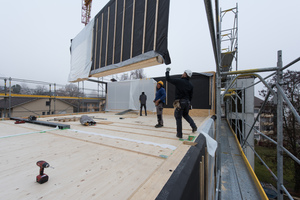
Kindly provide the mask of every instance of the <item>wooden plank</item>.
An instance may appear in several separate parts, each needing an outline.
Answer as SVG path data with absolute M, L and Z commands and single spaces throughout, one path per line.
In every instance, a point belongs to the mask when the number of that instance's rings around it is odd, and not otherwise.
M 145 10 L 144 14 L 145 12 L 144 17 L 144 21 L 143 34 L 143 38 L 142 53 L 146 52 L 144 51 L 145 49 L 145 39 L 146 29 L 146 25 L 147 11 L 147 6 L 148 0 L 145 0 Z
M 120 62 L 124 61 L 123 60 L 123 48 L 124 34 L 124 30 L 125 16 L 125 12 L 126 0 L 124 0 L 123 7 L 123 12 L 122 27 L 121 42 L 121 49 L 120 58 Z
M 110 12 L 110 7 L 108 7 L 108 11 L 107 24 L 107 30 L 106 45 L 105 60 L 105 67 L 107 65 L 107 61 L 108 47 L 109 32 L 109 26 Z
M 198 144 L 195 142 L 187 141 L 183 141 L 183 144 L 192 146 L 196 146 Z
M 109 121 L 98 121 L 97 124 L 102 124 L 106 125 L 113 124 L 113 122 Z
M 180 145 L 172 155 L 168 157 L 166 161 L 159 166 L 158 167 L 149 177 L 129 198 L 130 199 L 135 200 L 141 200 L 139 199 L 147 200 L 151 200 L 155 199 L 163 187 L 174 171 L 190 147 L 185 145 Z
M 215 114 L 214 110 L 208 109 L 193 109 L 189 111 L 189 115 L 192 117 L 203 117 L 210 116 Z M 164 108 L 163 111 L 163 115 L 174 115 L 174 108 Z
M 131 39 L 131 43 L 130 54 L 130 58 L 132 58 L 133 50 L 133 42 L 134 36 L 133 38 L 134 32 L 134 26 L 135 14 L 135 10 L 136 0 L 133 0 L 133 11 L 132 22 L 132 26 Z
M 156 50 L 156 46 L 157 34 L 157 30 L 158 16 L 158 12 L 159 0 L 156 0 L 156 11 L 155 20 L 154 35 L 154 39 L 153 50 L 155 51 Z
M 97 54 L 97 43 L 98 39 L 97 41 L 98 36 L 97 38 L 98 34 L 98 19 L 97 17 L 96 24 L 95 39 L 95 45 L 94 49 L 95 47 L 94 56 L 96 58 L 97 57 L 96 54 L 97 56 L 96 52 Z M 96 59 L 95 60 L 94 58 L 94 71 L 96 68 Z
M 134 70 L 148 67 L 158 65 L 158 64 L 162 64 L 157 61 L 157 57 L 153 58 L 136 63 L 129 65 L 128 65 L 114 69 L 109 70 L 105 71 L 90 75 L 92 77 L 102 77 L 110 75 L 124 72 Z
M 103 32 L 103 14 L 102 12 L 101 19 L 102 17 L 101 22 L 101 30 L 100 45 L 100 49 L 99 64 L 99 68 L 101 68 L 101 59 L 102 55 L 101 57 L 102 51 L 102 46 Z
M 115 13 L 114 28 L 114 32 L 113 45 L 113 49 L 112 60 L 112 64 L 114 64 L 115 56 L 115 47 L 116 33 L 116 29 L 117 15 L 117 7 L 118 3 L 117 5 L 118 0 L 116 0 L 115 3 Z

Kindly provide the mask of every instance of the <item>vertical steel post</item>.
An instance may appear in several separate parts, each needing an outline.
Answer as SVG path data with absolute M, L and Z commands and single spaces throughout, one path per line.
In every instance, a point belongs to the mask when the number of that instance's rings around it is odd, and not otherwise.
M 282 148 L 283 142 L 283 103 L 282 95 L 278 91 L 277 94 L 277 175 L 278 179 L 277 184 L 277 199 L 279 200 L 283 200 L 283 191 L 282 193 L 281 185 L 283 185 L 283 152 Z M 283 73 L 281 69 L 282 69 L 282 51 L 280 50 L 277 55 L 278 56 L 277 67 L 278 67 L 277 72 L 277 79 L 278 85 L 282 85 L 282 75 Z
M 245 101 L 245 88 L 243 88 L 242 91 L 242 101 L 241 99 L 242 103 L 242 124 L 241 122 L 242 126 L 242 134 L 241 132 L 242 136 L 242 139 L 240 142 L 240 144 L 243 144 L 241 143 L 245 141 L 242 141 L 243 140 L 245 139 L 245 103 L 244 105 Z
M 78 81 L 78 107 L 77 111 L 79 114 L 80 110 L 80 96 L 79 98 L 80 92 L 80 86 Z
M 50 95 L 49 102 L 49 115 L 51 115 L 51 84 L 49 84 L 49 97 Z
M 84 81 L 82 81 L 82 86 L 83 98 L 84 96 Z M 81 102 L 82 106 L 82 112 L 84 112 L 84 99 L 82 99 L 82 104 Z
M 56 83 L 54 83 L 54 114 L 56 114 Z
M 98 78 L 98 82 L 97 85 L 98 83 L 97 88 L 98 92 L 97 90 L 98 104 L 98 111 L 101 111 L 100 106 L 100 89 L 99 76 Z
M 235 101 L 234 99 L 235 103 L 235 134 L 237 135 L 238 134 L 237 129 L 238 131 L 237 127 L 238 129 L 238 104 L 237 106 L 238 103 L 237 90 L 235 90 L 235 99 L 234 97 Z
M 217 112 L 216 133 L 216 139 L 218 143 L 218 146 L 216 154 L 216 171 L 221 171 L 221 152 L 222 152 L 220 143 L 221 123 L 221 101 L 222 103 L 221 94 L 221 78 L 222 78 L 220 74 L 221 64 L 221 31 L 220 33 L 221 28 L 221 24 L 219 14 L 220 16 L 219 9 L 219 1 L 215 0 L 216 6 L 215 10 L 216 18 L 215 17 L 216 22 L 216 49 L 215 53 L 216 65 L 216 72 L 217 70 L 216 77 L 216 108 Z M 215 37 L 215 36 L 210 35 L 212 36 L 210 37 Z M 219 186 L 218 184 L 217 189 Z
M 6 107 L 7 96 L 6 98 L 7 92 L 7 85 L 6 84 L 7 80 L 5 77 L 4 82 L 4 88 L 5 92 L 4 103 L 4 118 L 6 118 L 6 113 L 7 105 Z
M 236 16 L 235 14 L 236 22 L 236 45 L 234 46 L 238 47 L 238 3 L 236 3 Z M 236 53 L 236 70 L 238 70 L 238 48 L 235 49 Z
M 9 111 L 8 116 L 10 119 L 11 115 L 11 99 L 12 101 L 11 96 L 11 86 L 12 88 L 11 84 L 11 80 L 12 80 L 10 76 L 9 78 Z

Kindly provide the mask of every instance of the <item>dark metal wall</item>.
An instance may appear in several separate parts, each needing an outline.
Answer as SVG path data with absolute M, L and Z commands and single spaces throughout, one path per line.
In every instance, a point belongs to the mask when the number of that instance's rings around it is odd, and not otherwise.
M 213 90 L 211 78 L 213 78 L 213 76 L 208 76 L 203 74 L 197 73 L 193 73 L 193 74 L 190 80 L 194 87 L 193 97 L 191 102 L 193 109 L 211 109 L 212 103 L 211 104 L 212 98 L 212 90 Z M 164 77 L 158 77 L 153 79 L 157 80 L 155 81 L 160 81 L 160 80 L 164 82 L 164 86 L 166 90 L 167 96 L 167 101 L 165 106 L 163 107 L 168 108 L 173 108 L 173 102 L 175 99 L 175 86 L 169 83 L 166 83 L 166 78 Z M 173 78 L 179 78 L 182 76 L 180 75 L 174 75 L 170 77 Z

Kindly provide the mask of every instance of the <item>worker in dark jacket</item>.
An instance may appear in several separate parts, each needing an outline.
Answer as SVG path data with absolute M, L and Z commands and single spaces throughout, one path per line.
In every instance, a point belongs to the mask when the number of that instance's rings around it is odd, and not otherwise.
M 163 107 L 165 103 L 166 94 L 165 90 L 163 86 L 163 82 L 158 80 L 156 88 L 156 93 L 155 98 L 153 102 L 155 103 L 157 115 L 158 124 L 155 125 L 156 129 L 157 128 L 163 127 L 163 120 L 162 116 L 163 112 Z
M 182 117 L 189 123 L 192 129 L 192 132 L 195 132 L 197 129 L 197 127 L 193 120 L 189 115 L 189 110 L 191 106 L 191 102 L 193 94 L 193 86 L 190 82 L 189 79 L 190 79 L 192 75 L 192 71 L 190 70 L 185 70 L 180 79 L 176 79 L 169 76 L 170 68 L 167 68 L 165 73 L 167 81 L 172 84 L 176 87 L 175 92 L 175 100 L 173 104 L 175 108 L 174 116 L 175 116 L 177 128 L 177 135 L 176 135 L 178 138 L 182 138 Z
M 143 91 L 139 98 L 140 104 L 141 104 L 140 109 L 140 116 L 142 116 L 142 109 L 144 106 L 145 112 L 145 116 L 147 116 L 146 104 L 147 98 L 147 94 L 146 96 L 144 92 Z

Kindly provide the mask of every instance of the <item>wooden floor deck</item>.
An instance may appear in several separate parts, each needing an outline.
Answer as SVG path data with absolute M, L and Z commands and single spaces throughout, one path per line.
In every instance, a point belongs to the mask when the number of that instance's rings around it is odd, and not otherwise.
M 0 194 L 0 199 L 102 199 L 154 199 L 158 194 L 187 151 L 191 147 L 176 138 L 176 124 L 173 116 L 164 115 L 164 128 L 155 128 L 156 120 L 156 115 L 140 116 L 130 113 L 121 116 L 114 113 L 87 114 L 97 122 L 96 126 L 82 126 L 79 121 L 73 121 L 57 122 L 71 125 L 71 129 L 61 130 L 33 124 L 16 124 L 11 120 L 0 121 L 0 183 L 2 190 Z M 40 168 L 35 163 L 40 160 L 46 160 L 53 168 L 46 168 L 45 172 L 49 177 L 49 181 L 43 184 L 39 184 L 35 180 Z M 197 137 L 198 133 L 193 133 L 187 122 L 183 121 L 183 137 L 187 139 L 190 134 Z M 206 117 L 192 117 L 198 127 L 205 121 Z M 55 117 L 39 118 L 38 120 L 53 121 Z M 73 116 L 60 116 L 59 118 L 81 117 L 72 115 Z

